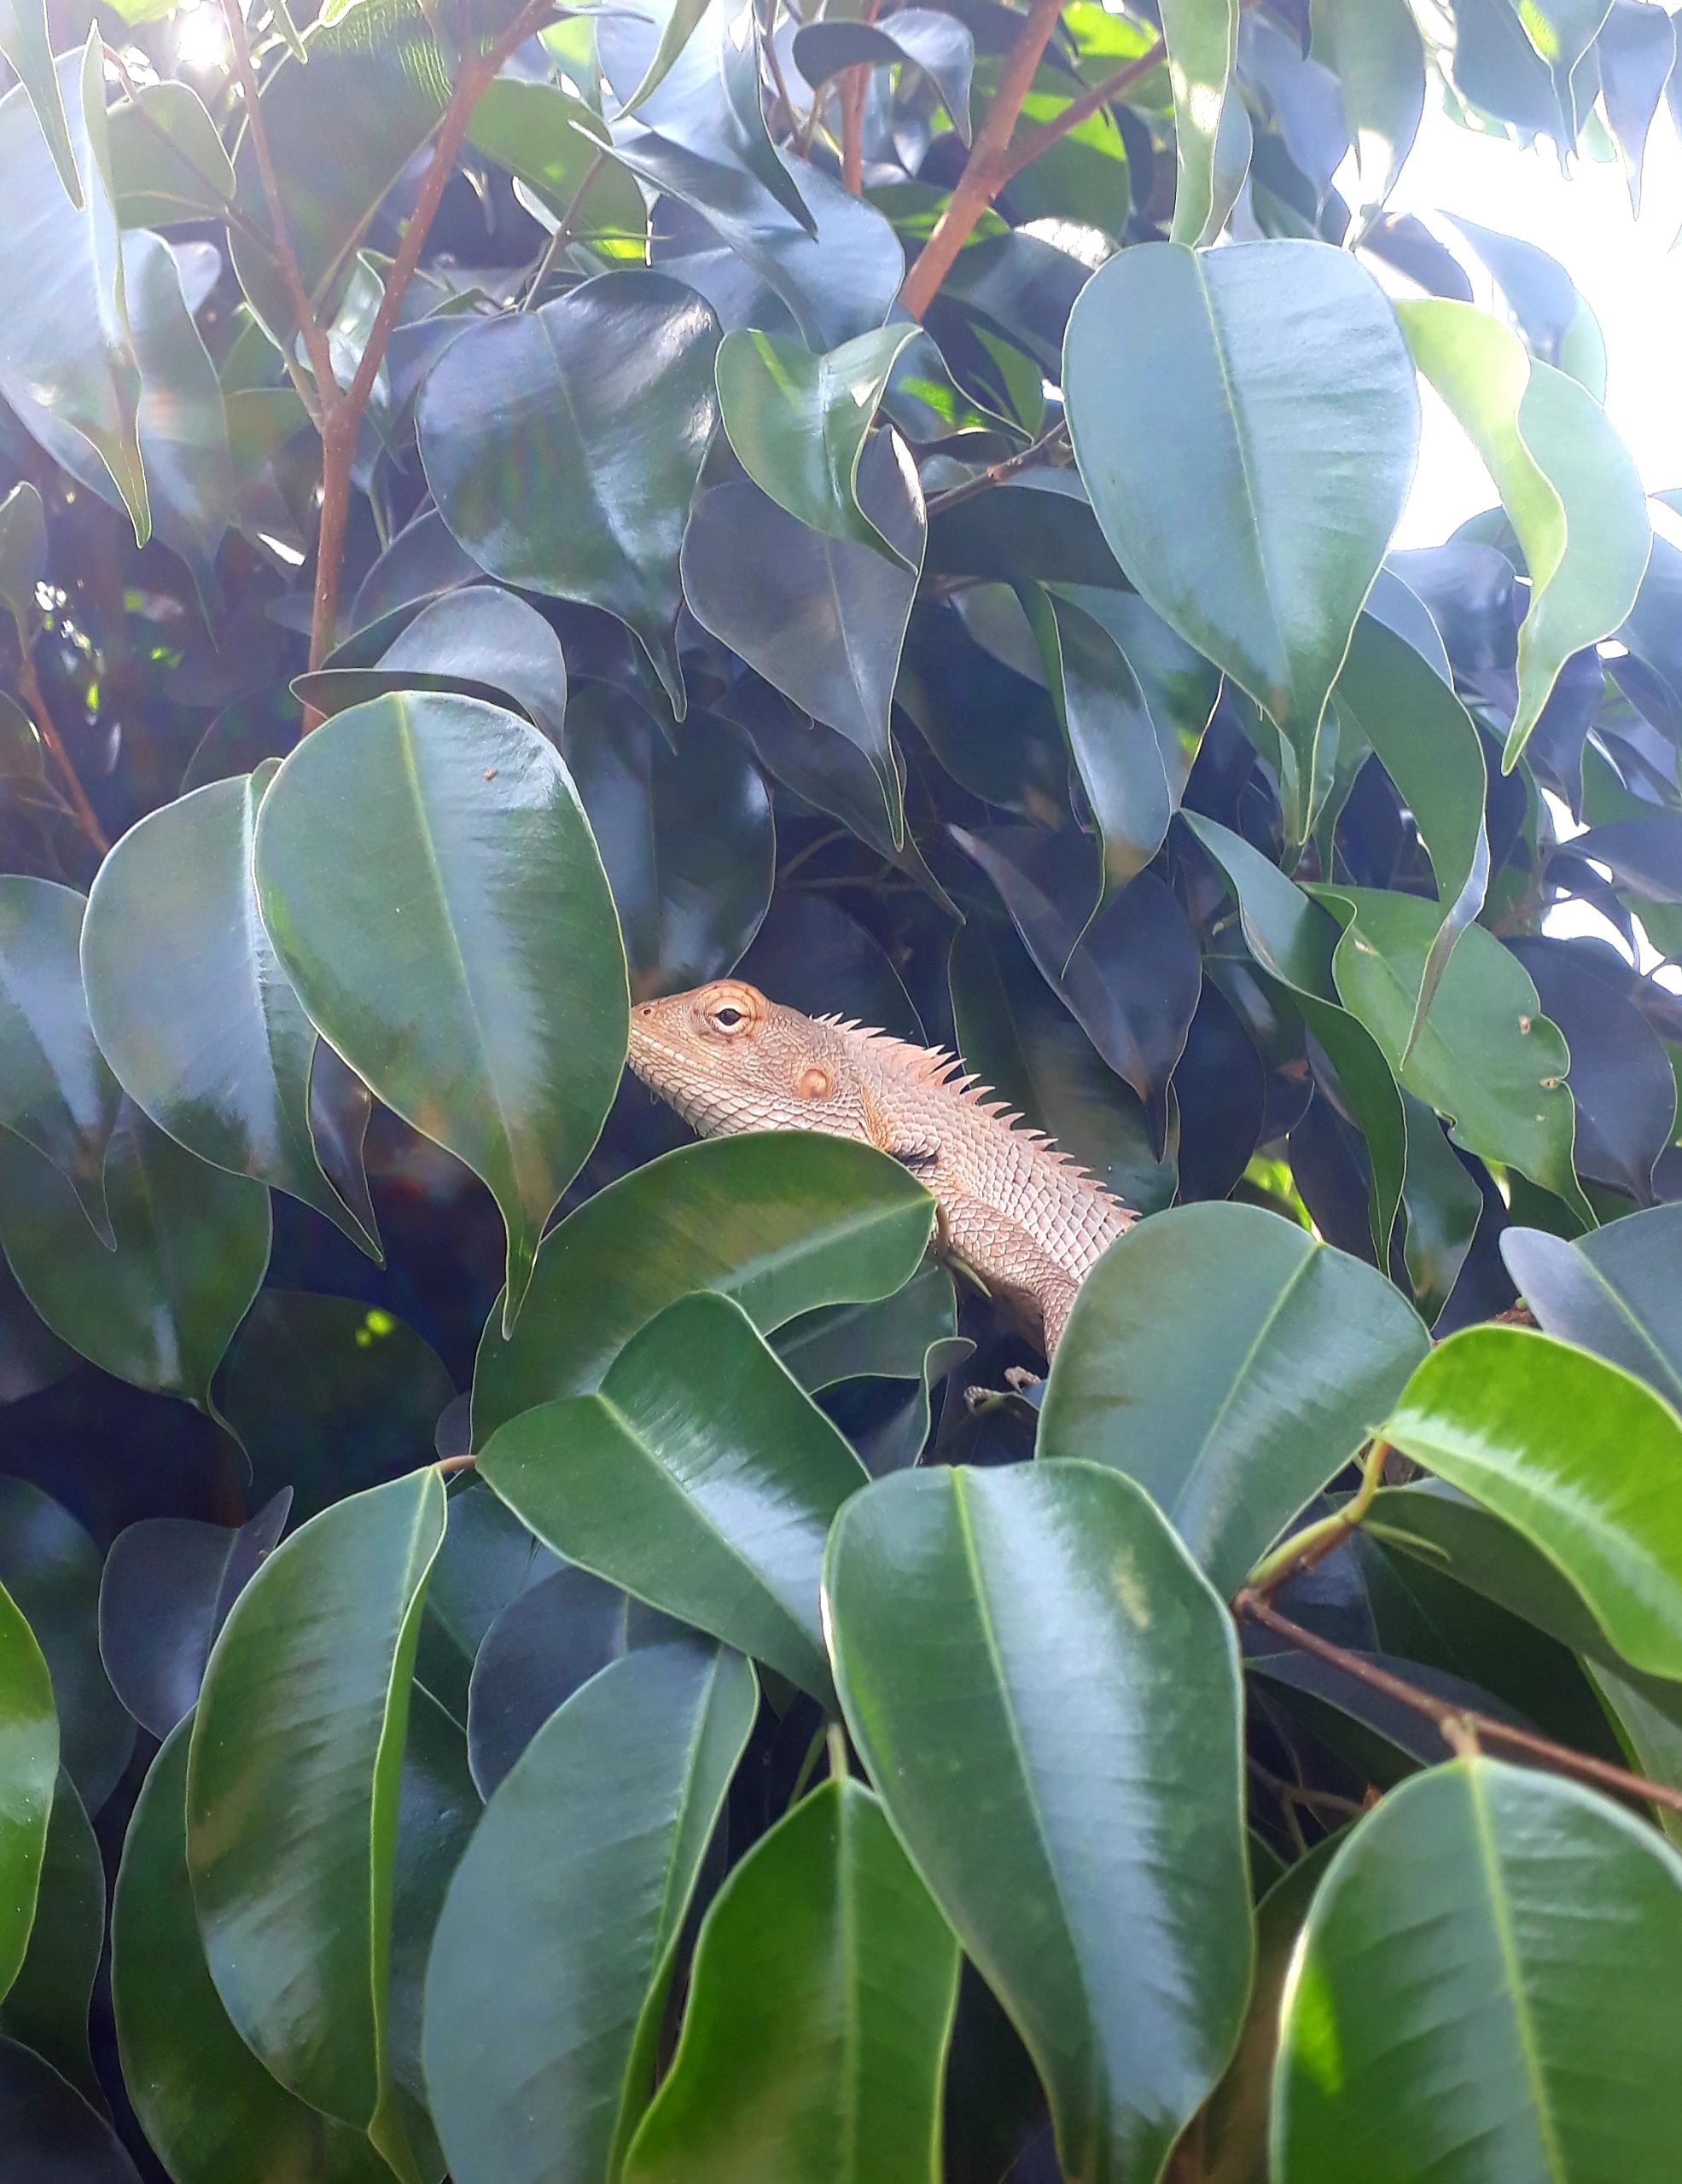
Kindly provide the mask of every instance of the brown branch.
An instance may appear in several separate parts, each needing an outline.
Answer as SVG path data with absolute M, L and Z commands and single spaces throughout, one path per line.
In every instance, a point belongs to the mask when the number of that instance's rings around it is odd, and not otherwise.
M 934 496 L 926 503 L 925 515 L 931 520 L 936 514 L 962 504 L 1024 470 L 1066 438 L 1066 424 L 1061 418 L 1057 423 L 1028 446 L 982 470 L 974 477 Z
M 780 105 L 792 140 L 799 127 L 799 119 L 789 90 L 775 42 L 775 32 L 780 0 L 767 0 L 763 34 L 764 49 L 775 96 Z
M 326 384 L 336 391 L 323 397 L 323 484 L 310 658 L 311 670 L 317 670 L 335 641 L 353 462 L 359 428 L 402 304 L 466 136 L 474 107 L 510 55 L 532 35 L 550 12 L 550 0 L 528 0 L 526 7 L 491 48 L 466 63 L 451 93 L 417 195 L 351 385 L 339 395 L 329 369 Z M 311 709 L 305 712 L 305 732 L 317 725 L 321 717 Z
M 317 381 L 323 415 L 329 410 L 333 385 L 330 357 L 326 334 L 317 321 L 291 237 L 281 182 L 269 141 L 240 0 L 222 0 L 236 73 L 240 83 L 252 146 L 270 215 L 271 230 L 265 242 L 282 279 Z
M 1010 148 L 1004 160 L 1004 182 L 1008 182 L 1056 143 L 1155 70 L 1165 59 L 1165 49 L 1160 39 L 1152 48 L 1072 102 L 1056 115 L 1025 133 L 1021 141 Z
M 1057 116 L 1032 130 L 1013 152 L 1010 138 L 1061 11 L 1061 0 L 1033 0 L 1027 21 L 1007 61 L 967 164 L 940 218 L 903 284 L 899 300 L 911 317 L 921 320 L 984 212 L 1016 175 L 1085 119 L 1160 64 L 1161 44 L 1075 100 Z
M 1248 1618 L 1359 1682 L 1431 1720 L 1451 1744 L 1464 1744 L 1469 1734 L 1481 1744 L 1502 1745 L 1557 1770 L 1627 1796 L 1682 1813 L 1682 1792 L 1479 1711 L 1447 1703 L 1392 1675 L 1362 1656 L 1334 1644 L 1279 1613 L 1267 1600 L 1247 1589 L 1235 1598 L 1232 1612 L 1241 1621 Z
M 844 185 L 853 195 L 862 195 L 862 130 L 864 101 L 868 88 L 869 69 L 865 65 L 846 71 L 839 85 L 841 136 L 841 178 Z
M 469 1452 L 439 1459 L 433 1467 L 443 1478 L 464 1469 L 476 1467 L 477 1454 Z
M 40 685 L 30 649 L 20 633 L 19 684 L 44 743 L 64 777 L 71 804 L 82 833 L 102 857 L 111 847 L 55 727 Z

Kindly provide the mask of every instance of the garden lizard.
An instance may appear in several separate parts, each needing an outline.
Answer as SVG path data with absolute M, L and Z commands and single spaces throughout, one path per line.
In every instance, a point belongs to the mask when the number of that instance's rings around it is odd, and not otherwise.
M 1050 1358 L 1061 1337 L 1081 1280 L 1136 1216 L 964 1070 L 957 1057 L 834 1017 L 812 1019 L 730 979 L 632 1008 L 628 1063 L 637 1076 L 703 1136 L 800 1128 L 870 1144 L 905 1165 L 937 1200 L 939 1249 L 978 1277 Z

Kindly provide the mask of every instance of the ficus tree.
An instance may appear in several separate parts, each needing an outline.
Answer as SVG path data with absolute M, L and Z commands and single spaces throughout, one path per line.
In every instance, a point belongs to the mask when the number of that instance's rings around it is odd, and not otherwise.
M 1651 2184 L 1676 2172 L 1682 2024 L 1682 568 L 1604 412 L 1604 345 L 1563 267 L 1528 242 L 1390 209 L 1428 103 L 1530 157 L 1642 162 L 1677 107 L 1673 16 L 1650 0 L 330 0 L 313 21 L 282 0 L 0 1 L 0 2175 L 29 2184 Z M 948 1048 L 1143 1217 L 1089 1276 L 1048 1378 L 989 1299 L 943 1263 L 918 1176 L 870 1147 L 792 1132 L 698 1142 L 623 1076 L 629 1006 L 735 970 L 778 1000 Z M 1489 509 L 1429 549 L 1391 550 L 1415 466 L 1424 380 L 1491 479 Z

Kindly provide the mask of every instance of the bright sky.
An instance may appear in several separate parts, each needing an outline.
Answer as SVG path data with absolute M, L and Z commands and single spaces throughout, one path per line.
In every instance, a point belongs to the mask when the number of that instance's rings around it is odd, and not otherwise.
M 1650 491 L 1682 484 L 1682 251 L 1670 248 L 1682 225 L 1682 147 L 1662 106 L 1651 131 L 1640 219 L 1633 220 L 1622 165 L 1578 158 L 1564 177 L 1551 144 L 1528 152 L 1510 142 L 1464 131 L 1432 104 L 1393 200 L 1394 209 L 1416 213 L 1435 227 L 1469 270 L 1479 302 L 1492 306 L 1493 291 L 1468 243 L 1435 213 L 1450 211 L 1547 249 L 1565 267 L 1599 320 L 1608 350 L 1607 410 L 1633 456 Z M 1404 548 L 1440 543 L 1460 521 L 1497 499 L 1480 460 L 1435 392 L 1427 386 L 1420 471 L 1396 543 Z

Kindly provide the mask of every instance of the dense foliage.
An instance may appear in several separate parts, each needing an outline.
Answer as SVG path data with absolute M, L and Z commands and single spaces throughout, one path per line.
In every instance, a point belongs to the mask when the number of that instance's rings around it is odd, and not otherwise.
M 1642 161 L 1677 104 L 1673 17 L 1647 0 L 944 0 L 329 1 L 324 11 L 0 0 L 0 593 L 9 614 L 0 741 L 0 2175 L 23 2184 L 1657 2184 L 1682 2135 L 1682 1176 L 1676 1133 L 1682 943 L 1682 566 L 1607 420 L 1599 329 L 1559 265 L 1511 237 L 1387 210 L 1429 100 L 1527 156 Z M 1145 1216 L 1090 1277 L 1048 1380 L 991 1303 L 929 1256 L 933 1205 L 917 1176 L 871 1147 L 796 1133 L 697 1142 L 622 1074 L 629 1005 L 736 967 L 777 999 L 946 1045 Z M 1487 466 L 1499 504 L 1430 550 L 1388 551 L 1417 460 L 1423 375 Z M 1609 938 L 1560 938 L 1568 901 Z

